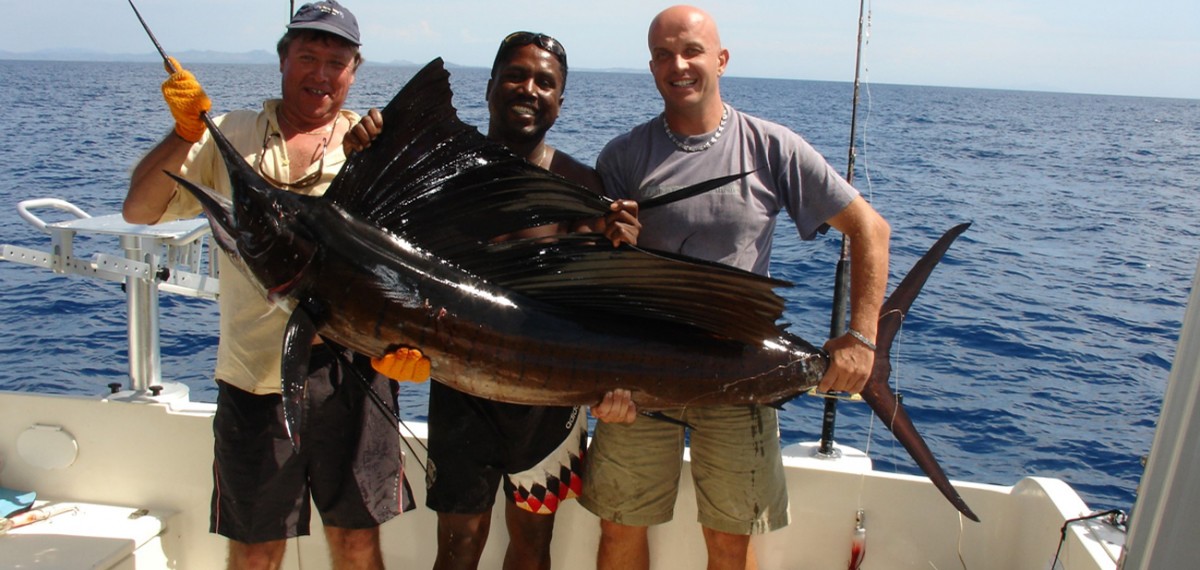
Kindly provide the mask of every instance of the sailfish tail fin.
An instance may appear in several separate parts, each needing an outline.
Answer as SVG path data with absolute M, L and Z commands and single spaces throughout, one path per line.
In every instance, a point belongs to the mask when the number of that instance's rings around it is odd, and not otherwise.
M 922 437 L 917 431 L 907 412 L 889 386 L 889 379 L 891 371 L 890 354 L 893 341 L 910 307 L 932 271 L 956 238 L 969 227 L 969 222 L 950 228 L 914 266 L 881 307 L 876 343 L 877 347 L 873 370 L 866 386 L 861 394 L 863 398 L 893 433 L 894 437 L 904 446 L 914 460 L 935 486 L 963 515 L 976 522 L 981 521 L 954 488 Z

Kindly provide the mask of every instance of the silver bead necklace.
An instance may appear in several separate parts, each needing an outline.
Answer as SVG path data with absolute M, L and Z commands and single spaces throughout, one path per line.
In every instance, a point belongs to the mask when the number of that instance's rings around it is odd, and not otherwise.
M 690 146 L 685 144 L 672 133 L 666 119 L 665 112 L 662 117 L 662 124 L 666 135 L 678 149 L 684 152 L 691 153 L 701 152 L 711 147 L 721 137 L 726 126 L 729 113 L 729 107 L 723 104 L 723 114 L 719 126 L 711 137 L 704 143 L 698 146 Z

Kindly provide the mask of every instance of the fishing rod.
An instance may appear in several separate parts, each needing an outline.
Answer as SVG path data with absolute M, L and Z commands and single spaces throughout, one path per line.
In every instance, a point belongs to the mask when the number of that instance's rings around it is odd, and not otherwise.
M 850 248 L 848 238 L 842 234 L 839 257 L 836 267 L 834 291 L 830 328 L 830 338 L 837 338 L 847 333 L 847 307 L 849 295 L 849 262 Z M 853 184 L 856 153 L 855 141 L 856 137 L 862 51 L 865 13 L 865 0 L 860 0 L 852 103 L 847 172 L 845 178 L 848 183 Z M 820 441 L 817 454 L 822 457 L 833 457 L 836 453 L 834 449 L 834 430 L 836 421 L 837 397 L 826 394 L 825 398 Z
M 830 338 L 840 337 L 848 331 L 846 319 L 849 288 L 849 240 L 843 233 L 841 241 L 839 257 L 836 269 L 834 294 L 830 330 Z M 851 113 L 846 179 L 847 183 L 853 185 L 856 151 L 856 138 L 865 9 L 865 0 L 860 0 Z M 817 453 L 819 457 L 837 457 L 834 448 L 834 428 L 836 420 L 837 397 L 825 397 L 820 441 Z M 856 526 L 851 538 L 850 570 L 859 570 L 866 554 L 866 531 L 863 520 L 864 511 L 860 508 L 856 514 Z
M 150 36 L 150 41 L 154 42 L 154 46 L 158 51 L 158 55 L 162 55 L 162 67 L 167 69 L 167 73 L 179 73 L 179 68 L 174 65 L 167 54 L 167 50 L 162 48 L 162 44 L 158 42 L 158 38 L 154 36 L 154 31 L 150 31 L 150 24 L 146 24 L 146 20 L 142 16 L 142 12 L 138 12 L 138 7 L 130 0 L 130 7 L 133 8 L 133 14 L 138 17 L 138 22 L 142 23 L 142 29 L 146 31 L 146 35 Z M 205 109 L 200 112 L 200 120 L 204 121 L 204 125 L 210 128 L 216 128 Z
M 151 30 L 132 0 L 128 0 L 131 7 L 143 28 L 147 34 L 160 55 L 163 59 L 165 67 L 169 73 L 173 74 L 179 71 L 170 60 L 164 49 Z

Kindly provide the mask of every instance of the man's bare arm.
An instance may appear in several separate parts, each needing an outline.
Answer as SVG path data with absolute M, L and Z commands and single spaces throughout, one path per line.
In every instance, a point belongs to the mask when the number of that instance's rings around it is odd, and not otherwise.
M 850 325 L 851 332 L 829 341 L 824 346 L 830 352 L 831 362 L 819 386 L 820 390 L 858 393 L 864 388 L 874 362 L 874 348 L 866 344 L 875 342 L 879 314 L 887 284 L 890 234 L 890 225 L 860 196 L 828 222 L 850 239 L 851 286 L 850 297 L 851 312 Z
M 165 172 L 180 173 L 183 164 L 193 144 L 171 132 L 142 158 L 132 172 L 129 189 L 123 205 L 122 213 L 125 220 L 130 223 L 145 224 L 154 224 L 161 218 L 176 190 L 176 183 Z

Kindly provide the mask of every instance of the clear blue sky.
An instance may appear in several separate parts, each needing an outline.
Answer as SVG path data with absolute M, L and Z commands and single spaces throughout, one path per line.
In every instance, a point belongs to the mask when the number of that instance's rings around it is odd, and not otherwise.
M 883 0 L 869 3 L 870 25 L 864 56 L 865 80 L 872 82 L 1195 98 L 1200 100 L 1200 0 Z M 424 62 L 439 56 L 458 65 L 488 66 L 501 37 L 518 29 L 546 32 L 560 39 L 567 48 L 572 68 L 646 68 L 645 30 L 653 15 L 673 2 L 610 0 L 602 2 L 531 0 L 510 3 L 478 0 L 345 0 L 360 20 L 367 60 Z M 724 45 L 731 51 L 730 75 L 847 81 L 853 78 L 858 5 L 856 0 L 711 0 L 695 3 L 717 17 Z M 125 0 L 0 0 L 0 51 L 25 52 L 54 49 L 86 49 L 109 53 L 145 53 L 152 50 Z M 135 0 L 167 51 L 200 50 L 239 52 L 272 49 L 288 18 L 288 2 L 277 0 Z

